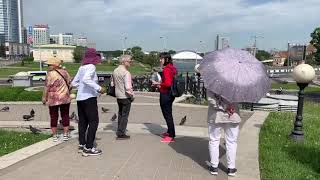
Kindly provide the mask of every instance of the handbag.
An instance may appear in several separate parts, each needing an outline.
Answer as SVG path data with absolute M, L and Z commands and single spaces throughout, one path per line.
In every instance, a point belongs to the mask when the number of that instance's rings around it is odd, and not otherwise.
M 110 80 L 107 90 L 107 95 L 114 97 L 116 97 L 115 90 L 115 86 L 113 86 L 112 87 L 111 82 Z

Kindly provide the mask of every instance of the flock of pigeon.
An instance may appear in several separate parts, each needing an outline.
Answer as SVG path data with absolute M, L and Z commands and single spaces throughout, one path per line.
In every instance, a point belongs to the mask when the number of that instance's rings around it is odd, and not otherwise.
M 22 117 L 24 121 L 30 121 L 34 120 L 35 114 L 35 113 L 34 109 L 31 109 L 30 113 L 26 115 L 22 115 L 24 116 Z M 80 122 L 79 121 L 77 114 L 74 112 L 72 112 L 72 113 L 69 117 L 70 120 L 75 122 L 76 123 Z M 38 134 L 42 131 L 41 130 L 31 126 L 30 124 L 29 127 L 30 131 L 34 134 Z M 0 112 L 9 112 L 10 108 L 7 106 L 6 106 L 1 109 L 0 108 Z M 187 119 L 187 116 L 184 116 L 181 120 L 179 124 L 180 125 L 184 125 Z M 102 107 L 101 106 L 102 113 L 107 113 L 111 110 L 110 109 Z M 115 120 L 116 122 L 117 116 L 115 112 L 114 114 L 111 118 L 110 121 L 114 122 Z M 59 123 L 62 124 L 62 120 L 59 120 Z

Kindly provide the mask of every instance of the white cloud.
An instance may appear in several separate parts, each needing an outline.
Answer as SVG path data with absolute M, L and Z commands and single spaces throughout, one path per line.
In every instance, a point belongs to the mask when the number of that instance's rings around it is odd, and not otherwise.
M 213 33 L 223 33 L 228 34 L 242 32 L 267 32 L 276 34 L 278 29 L 281 31 L 293 29 L 313 29 L 315 25 L 320 24 L 318 11 L 320 4 L 320 0 L 288 0 L 284 1 L 276 0 L 254 5 L 242 0 L 230 0 L 226 1 L 214 0 L 130 0 L 59 0 L 52 1 L 48 0 L 28 0 L 25 4 L 26 21 L 31 24 L 38 23 L 47 23 L 53 26 L 53 30 L 62 31 L 72 31 L 85 34 L 89 34 L 101 47 L 103 43 L 113 41 L 117 43 L 110 43 L 118 48 L 121 44 L 119 40 L 120 35 L 129 34 L 137 39 L 142 39 L 146 36 L 153 34 L 159 34 L 166 33 L 183 31 L 187 34 L 193 35 L 195 31 L 199 31 L 202 37 L 211 37 Z M 151 42 L 145 42 L 147 46 L 154 47 L 159 45 L 152 45 Z M 181 47 L 187 40 L 182 40 Z M 141 33 L 135 30 L 141 28 Z M 291 38 L 284 34 L 284 38 Z M 36 6 L 40 8 L 30 8 Z M 148 32 L 146 28 L 151 30 Z

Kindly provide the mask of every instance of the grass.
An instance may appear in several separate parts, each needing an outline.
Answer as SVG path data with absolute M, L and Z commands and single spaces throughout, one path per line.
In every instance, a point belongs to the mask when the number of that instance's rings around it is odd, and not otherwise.
M 21 63 L 17 63 L 9 66 L 1 68 L 0 73 L 0 78 L 8 78 L 9 75 L 13 75 L 19 72 L 24 71 L 38 71 L 39 69 L 39 63 L 33 62 L 28 62 L 30 63 L 25 63 L 24 66 L 21 66 Z M 130 68 L 130 72 L 134 75 L 139 75 L 143 74 L 148 73 L 150 72 L 150 68 L 147 67 L 149 66 L 144 67 L 138 63 L 134 63 L 132 67 Z M 62 65 L 64 65 L 70 74 L 71 76 L 75 76 L 80 65 L 79 63 L 65 63 Z M 99 65 L 97 65 L 97 71 L 113 71 L 117 66 L 117 65 L 110 63 L 103 63 Z M 48 68 L 44 67 L 44 71 Z
M 289 83 L 285 84 L 277 83 L 272 83 L 272 89 L 279 89 L 281 87 L 285 90 L 297 90 L 297 92 L 299 88 L 298 87 L 296 84 L 297 83 Z M 308 86 L 305 90 L 305 92 L 320 92 L 320 87 L 310 86 Z
M 320 131 L 320 119 L 319 104 L 309 102 L 305 103 L 303 119 L 303 127 L 305 135 L 305 139 L 303 143 L 297 143 L 289 139 L 288 136 L 291 132 L 293 127 L 293 122 L 296 114 L 287 112 L 283 113 L 274 112 L 269 115 L 262 128 L 260 133 L 259 148 L 259 156 L 261 175 L 261 180 L 313 180 L 320 179 L 320 143 L 319 139 Z
M 202 102 L 199 104 L 197 104 L 196 99 L 195 97 L 192 97 L 188 98 L 184 101 L 183 101 L 180 103 L 191 104 L 199 105 L 208 106 L 208 101 L 207 100 L 202 98 Z
M 26 91 L 25 92 L 24 87 L 1 87 L 0 90 L 0 102 L 11 101 L 41 101 L 42 93 L 41 91 L 33 92 Z
M 51 135 L 43 134 L 37 134 L 37 135 L 30 133 L 25 133 L 12 131 L 2 130 L 0 128 L 0 156 L 10 153 L 22 148 L 33 144 L 38 142 L 49 138 L 50 136 Z

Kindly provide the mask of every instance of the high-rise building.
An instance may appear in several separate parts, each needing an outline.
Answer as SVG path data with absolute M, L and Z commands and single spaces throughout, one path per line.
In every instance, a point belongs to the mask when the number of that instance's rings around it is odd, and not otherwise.
M 0 43 L 3 44 L 6 42 L 18 43 L 22 43 L 23 39 L 22 40 L 23 29 L 22 31 L 23 23 L 23 15 L 22 0 L 0 0 Z
M 74 45 L 75 43 L 74 44 L 73 34 L 71 33 L 65 33 L 63 34 L 61 33 L 57 35 L 50 35 L 50 39 L 52 40 L 51 42 L 55 44 L 66 45 Z
M 27 44 L 28 34 L 28 32 L 26 28 L 24 26 L 22 29 L 22 39 L 21 43 L 26 44 Z
M 217 35 L 215 42 L 215 49 L 218 50 L 219 50 L 230 47 L 230 39 L 227 37 L 222 37 L 219 35 Z
M 87 47 L 87 45 L 88 41 L 86 37 L 79 37 L 77 40 L 77 46 L 80 46 Z
M 50 44 L 50 30 L 48 25 L 37 24 L 39 25 L 33 25 L 33 31 L 32 35 L 33 39 L 33 46 L 37 46 L 41 45 Z

